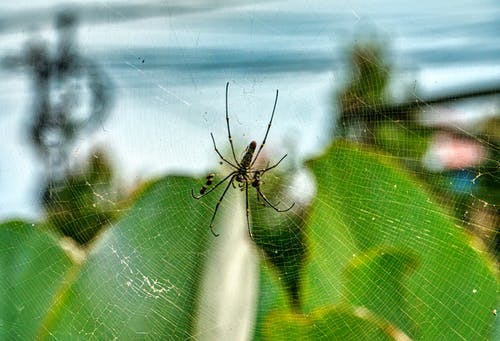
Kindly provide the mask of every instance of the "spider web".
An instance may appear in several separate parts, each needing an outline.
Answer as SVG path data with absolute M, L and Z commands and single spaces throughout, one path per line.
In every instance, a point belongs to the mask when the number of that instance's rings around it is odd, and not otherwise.
M 99 65 L 113 83 L 114 103 L 108 115 L 90 132 L 81 132 L 69 147 L 67 174 L 54 180 L 27 141 L 25 130 L 30 103 L 35 96 L 27 69 L 5 67 L 0 73 L 13 82 L 0 83 L 3 113 L 0 186 L 5 195 L 0 198 L 1 227 L 0 258 L 0 302 L 0 335 L 8 339 L 52 338 L 119 339 L 210 339 L 349 338 L 353 334 L 338 334 L 347 327 L 378 340 L 388 335 L 400 340 L 423 337 L 500 340 L 500 325 L 495 314 L 498 306 L 498 225 L 499 142 L 498 93 L 457 100 L 462 94 L 497 85 L 500 75 L 496 29 L 500 9 L 497 3 L 465 1 L 453 8 L 428 1 L 406 7 L 394 1 L 383 6 L 294 2 L 271 3 L 175 3 L 101 4 L 76 6 L 79 52 Z M 200 189 L 208 172 L 216 172 L 216 183 L 229 173 L 212 148 L 211 131 L 222 154 L 232 161 L 224 116 L 225 84 L 229 81 L 229 121 L 239 161 L 251 139 L 262 143 L 278 88 L 279 98 L 273 124 L 258 167 L 272 164 L 288 153 L 282 164 L 265 175 L 261 190 L 280 207 L 296 206 L 289 213 L 278 213 L 256 201 L 255 189 L 248 191 L 254 241 L 249 240 L 245 216 L 245 192 L 230 187 L 215 218 L 216 239 L 210 234 L 209 223 L 224 186 L 198 201 L 188 193 Z M 20 19 L 2 32 L 6 39 L 5 56 L 16 55 L 29 37 L 23 30 L 33 13 L 42 12 L 39 34 L 51 45 L 57 38 L 51 21 L 61 8 L 34 8 L 32 4 L 20 11 L 5 7 L 1 13 Z M 428 104 L 429 100 L 452 95 L 456 100 Z M 362 80 L 360 64 L 368 68 L 368 77 Z

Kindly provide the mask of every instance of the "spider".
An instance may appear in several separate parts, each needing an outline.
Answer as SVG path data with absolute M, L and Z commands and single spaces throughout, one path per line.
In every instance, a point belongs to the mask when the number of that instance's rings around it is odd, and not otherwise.
M 286 153 L 278 162 L 269 167 L 269 162 L 266 167 L 261 169 L 253 167 L 262 149 L 264 148 L 268 134 L 270 130 L 276 107 L 278 96 L 278 90 L 276 90 L 276 95 L 270 120 L 263 140 L 254 157 L 254 155 L 257 145 L 256 141 L 251 141 L 246 149 L 241 161 L 238 161 L 234 148 L 230 129 L 228 109 L 228 95 L 229 81 L 226 85 L 226 99 L 225 103 L 226 107 L 226 121 L 228 136 L 234 162 L 228 160 L 219 152 L 212 132 L 211 136 L 214 148 L 221 160 L 230 166 L 232 170 L 229 174 L 209 189 L 208 188 L 214 183 L 215 174 L 211 173 L 206 177 L 206 183 L 200 188 L 199 195 L 195 195 L 194 190 L 191 193 L 194 199 L 199 199 L 209 194 L 222 184 L 229 180 L 221 196 L 217 202 L 210 223 L 210 230 L 215 237 L 220 236 L 214 230 L 214 221 L 219 207 L 225 195 L 230 187 L 236 188 L 235 182 L 241 191 L 245 191 L 246 207 L 246 218 L 249 235 L 253 240 L 253 236 L 250 227 L 249 216 L 250 210 L 249 205 L 248 192 L 250 186 L 256 189 L 257 197 L 258 202 L 262 198 L 266 204 L 278 212 L 285 212 L 291 209 L 296 203 L 285 209 L 278 209 L 264 194 L 261 189 L 262 181 L 262 177 L 265 173 L 279 165 L 287 155 Z

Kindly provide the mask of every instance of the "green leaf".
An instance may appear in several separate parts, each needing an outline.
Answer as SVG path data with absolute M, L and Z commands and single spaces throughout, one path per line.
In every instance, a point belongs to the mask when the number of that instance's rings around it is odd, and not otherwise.
M 12 221 L 0 225 L 0 340 L 30 340 L 34 339 L 43 322 L 44 317 L 49 308 L 57 298 L 57 292 L 63 281 L 66 273 L 72 269 L 72 263 L 53 236 L 42 230 L 37 225 L 19 221 Z
M 58 313 L 47 321 L 46 330 L 52 337 L 61 338 L 76 337 L 103 339 L 142 337 L 161 339 L 184 339 L 190 335 L 195 314 L 197 291 L 204 259 L 208 231 L 197 227 L 206 225 L 207 210 L 188 195 L 195 184 L 191 179 L 177 177 L 167 177 L 151 186 L 125 215 L 99 239 L 67 294 L 66 299 L 52 308 Z
M 11 247 L 1 246 L 1 262 L 11 264 L 7 271 L 17 270 L 23 274 L 9 281 L 7 294 L 14 292 L 26 295 L 11 305 L 15 309 L 27 308 L 29 315 L 24 313 L 11 317 L 4 324 L 23 330 L 37 317 L 36 326 L 31 328 L 27 338 L 37 335 L 38 339 L 54 338 L 59 339 L 127 339 L 147 337 L 155 339 L 186 339 L 191 335 L 195 317 L 198 289 L 205 257 L 206 244 L 209 235 L 206 217 L 211 215 L 208 206 L 192 199 L 189 192 L 197 185 L 191 179 L 180 177 L 168 177 L 149 186 L 129 211 L 125 213 L 119 221 L 100 235 L 85 261 L 80 265 L 70 268 L 63 252 L 43 233 L 36 234 L 28 225 L 21 226 L 16 234 L 9 230 Z M 10 316 L 16 311 L 11 308 Z M 6 313 L 1 312 L 4 321 Z M 7 292 L 2 288 L 1 294 Z
M 287 310 L 293 309 L 287 296 L 287 291 L 284 289 L 287 287 L 287 283 L 285 283 L 280 271 L 268 261 L 264 261 L 260 263 L 260 272 L 259 281 L 257 314 L 255 332 L 253 340 L 264 340 L 265 338 L 264 332 L 266 320 L 272 311 Z
M 396 326 L 413 339 L 487 339 L 491 337 L 495 318 L 492 313 L 498 302 L 498 284 L 486 258 L 470 246 L 466 237 L 448 214 L 432 202 L 432 198 L 418 181 L 410 177 L 387 156 L 346 143 L 337 143 L 322 158 L 309 162 L 318 183 L 318 194 L 309 217 L 294 225 L 305 235 L 292 244 L 283 239 L 290 230 L 277 231 L 272 240 L 259 239 L 269 247 L 262 252 L 268 260 L 261 266 L 256 339 L 304 338 L 325 337 L 329 339 L 383 339 L 392 336 Z M 200 284 L 206 262 L 208 241 L 212 238 L 207 226 L 217 198 L 197 201 L 190 197 L 190 190 L 199 186 L 189 178 L 168 177 L 150 185 L 116 223 L 100 234 L 84 261 L 72 263 L 55 238 L 26 223 L 16 222 L 0 225 L 0 339 L 108 339 L 119 338 L 186 339 L 193 336 L 198 313 Z M 295 306 L 289 297 L 297 291 L 301 302 Z M 244 213 L 228 215 L 246 224 Z M 268 257 L 277 251 L 279 258 Z M 224 203 L 232 203 L 230 195 Z
M 310 260 L 306 265 L 303 296 L 305 311 L 343 300 L 343 282 L 342 271 L 353 257 L 370 249 L 385 246 L 406 249 L 418 258 L 420 265 L 408 278 L 405 301 L 408 307 L 408 319 L 417 328 L 404 331 L 414 338 L 447 340 L 454 339 L 485 339 L 490 338 L 495 319 L 491 312 L 498 302 L 496 278 L 487 260 L 472 248 L 460 227 L 454 224 L 452 216 L 436 205 L 432 197 L 418 181 L 409 176 L 387 155 L 344 142 L 338 142 L 331 147 L 324 156 L 309 163 L 317 181 L 318 193 L 314 203 L 310 226 L 308 230 Z
M 274 312 L 267 317 L 266 325 L 263 328 L 264 335 L 263 340 L 301 340 L 310 339 L 311 335 L 313 321 L 305 316 L 288 312 Z
M 405 159 L 405 162 L 412 162 L 412 165 L 416 166 L 420 165 L 420 158 L 426 153 L 432 135 L 432 130 L 427 128 L 423 128 L 417 125 L 411 125 L 407 123 L 397 125 L 390 121 L 385 121 L 381 122 L 377 122 L 375 130 L 377 145 L 392 154 Z
M 282 285 L 286 288 L 289 302 L 295 309 L 300 307 L 299 295 L 300 287 L 299 285 L 304 263 L 306 256 L 307 247 L 305 243 L 305 217 L 307 213 L 307 208 L 300 205 L 294 205 L 291 210 L 284 212 L 279 212 L 250 199 L 250 203 L 252 222 L 252 229 L 254 242 L 263 252 L 263 256 L 273 267 L 276 271 Z M 266 190 L 268 190 L 272 201 L 278 201 L 274 195 L 279 190 L 272 190 L 272 181 L 266 181 Z M 289 207 L 289 204 L 281 204 L 282 206 Z
M 413 327 L 408 317 L 411 313 L 407 306 L 405 301 L 407 288 L 407 276 L 416 268 L 418 260 L 412 253 L 404 249 L 400 249 L 388 247 L 379 247 L 361 254 L 353 259 L 346 267 L 344 273 L 345 278 L 343 298 L 353 306 L 364 306 L 374 313 L 388 320 L 392 321 L 395 325 L 404 330 L 411 330 Z
M 395 328 L 371 315 L 368 311 L 361 309 L 358 311 L 345 307 L 332 307 L 318 310 L 308 315 L 304 315 L 282 312 L 276 312 L 269 315 L 264 328 L 265 335 L 265 339 L 270 340 L 340 340 L 344 341 L 355 340 L 394 340 L 393 334 L 397 331 Z

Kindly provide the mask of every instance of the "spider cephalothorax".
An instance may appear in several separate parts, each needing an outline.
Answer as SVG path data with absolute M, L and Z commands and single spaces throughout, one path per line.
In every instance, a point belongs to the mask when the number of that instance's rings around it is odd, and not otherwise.
M 216 205 L 210 224 L 210 228 L 215 237 L 219 235 L 213 231 L 213 225 L 218 208 L 226 193 L 230 187 L 236 188 L 235 181 L 240 189 L 245 192 L 246 204 L 246 215 L 248 230 L 251 238 L 252 236 L 249 219 L 249 212 L 248 193 L 249 185 L 256 189 L 257 193 L 257 199 L 262 198 L 270 207 L 279 212 L 284 212 L 290 210 L 294 205 L 294 203 L 289 207 L 285 209 L 278 209 L 276 205 L 272 204 L 262 192 L 261 187 L 261 177 L 268 171 L 278 166 L 283 159 L 288 155 L 285 154 L 276 164 L 260 169 L 254 168 L 255 163 L 262 149 L 264 148 L 268 134 L 270 130 L 276 107 L 278 96 L 278 89 L 276 92 L 276 96 L 270 120 L 263 141 L 254 156 L 257 145 L 256 141 L 251 141 L 246 150 L 240 162 L 238 162 L 234 148 L 230 130 L 228 108 L 228 91 L 229 83 L 226 84 L 226 122 L 228 133 L 228 137 L 233 157 L 234 163 L 224 158 L 217 148 L 213 134 L 211 136 L 214 148 L 219 157 L 233 169 L 229 174 L 213 186 L 212 188 L 208 189 L 213 183 L 215 175 L 211 172 L 206 178 L 206 183 L 201 188 L 198 196 L 192 191 L 193 198 L 199 199 L 210 193 L 227 180 L 230 180 L 223 192 Z

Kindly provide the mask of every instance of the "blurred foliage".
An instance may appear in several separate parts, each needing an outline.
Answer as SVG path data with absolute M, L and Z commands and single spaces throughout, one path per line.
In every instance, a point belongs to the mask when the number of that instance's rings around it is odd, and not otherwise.
M 373 316 L 363 316 L 363 311 L 357 312 L 351 307 L 341 307 L 330 307 L 309 315 L 302 315 L 291 313 L 275 312 L 269 315 L 268 323 L 265 327 L 265 338 L 268 340 L 341 340 L 345 341 L 366 340 L 396 340 L 396 329 L 385 323 L 381 323 Z
M 56 237 L 40 228 L 40 224 L 33 224 L 21 221 L 11 221 L 0 224 L 0 340 L 35 340 L 37 331 L 42 319 L 47 316 L 54 301 L 58 297 L 58 293 L 73 265 L 72 261 L 58 242 Z
M 338 93 L 335 103 L 339 105 L 340 114 L 337 126 L 341 136 L 346 136 L 365 143 L 372 143 L 374 142 L 372 117 L 371 119 L 364 109 L 373 107 L 387 102 L 388 98 L 387 89 L 390 73 L 390 65 L 386 62 L 385 49 L 381 42 L 376 41 L 356 44 L 350 49 L 349 70 L 348 69 L 350 82 Z
M 471 205 L 478 208 L 472 212 L 470 220 L 473 224 L 476 234 L 478 234 L 491 250 L 493 250 L 498 261 L 500 264 L 500 118 L 493 118 L 486 122 L 486 126 L 484 140 L 484 145 L 488 147 L 488 154 L 486 162 L 480 165 L 478 169 L 479 178 L 474 181 L 477 185 Z M 477 220 L 481 224 L 474 224 Z
M 464 134 L 460 129 L 427 126 L 418 119 L 418 110 L 426 107 L 426 100 L 420 97 L 412 99 L 398 107 L 388 93 L 391 74 L 391 67 L 387 55 L 387 44 L 381 40 L 375 40 L 358 42 L 349 50 L 349 81 L 334 97 L 339 111 L 334 137 L 341 137 L 372 146 L 396 156 L 408 169 L 428 184 L 441 203 L 453 210 L 457 222 L 479 237 L 500 262 L 500 215 L 499 207 L 500 199 L 500 157 L 500 128 L 498 116 L 489 120 L 473 134 Z M 462 169 L 429 170 L 422 161 L 424 157 L 433 143 L 433 138 L 440 129 L 464 141 L 481 145 L 486 150 L 487 158 L 479 165 L 466 166 Z M 453 100 L 453 96 L 442 96 L 443 103 Z
M 118 219 L 112 228 L 104 231 L 83 260 L 71 262 L 65 251 L 66 246 L 52 233 L 39 229 L 38 225 L 15 221 L 0 225 L 0 278 L 8 280 L 0 281 L 0 340 L 25 339 L 91 339 L 106 340 L 115 338 L 133 339 L 140 335 L 146 334 L 153 339 L 186 339 L 193 331 L 196 306 L 195 302 L 207 249 L 207 242 L 211 236 L 206 228 L 206 217 L 210 215 L 209 209 L 188 198 L 189 191 L 194 185 L 194 180 L 181 177 L 168 177 L 142 188 L 140 195 L 124 217 Z
M 305 222 L 310 208 L 306 205 L 296 203 L 290 211 L 284 212 L 278 212 L 256 200 L 250 200 L 252 223 L 252 231 L 255 244 L 259 247 L 278 273 L 283 284 L 287 291 L 290 306 L 296 311 L 300 311 L 301 304 L 299 295 L 300 287 L 300 273 L 303 267 L 307 252 L 306 238 L 305 233 L 306 229 Z M 293 179 L 294 171 L 282 172 L 276 170 L 271 174 L 267 174 L 262 189 L 271 202 L 277 202 L 281 198 L 287 198 L 286 187 Z M 285 207 L 291 204 L 286 202 L 279 205 Z
M 60 180 L 51 180 L 45 189 L 42 200 L 47 216 L 47 223 L 64 235 L 72 238 L 80 244 L 84 245 L 91 241 L 102 228 L 106 226 L 116 218 L 122 203 L 120 203 L 121 195 L 113 180 L 114 176 L 110 161 L 102 150 L 96 150 L 90 154 L 86 167 Z
M 415 120 L 401 120 L 398 114 L 388 111 L 383 111 L 387 104 L 393 101 L 389 92 L 390 79 L 392 68 L 388 60 L 388 47 L 386 42 L 380 39 L 358 42 L 349 50 L 348 67 L 348 83 L 334 95 L 334 102 L 339 112 L 334 137 L 342 137 L 366 144 L 373 145 L 400 157 L 413 169 L 418 168 L 420 159 L 427 149 L 429 137 L 433 131 L 427 127 L 419 126 Z
M 338 98 L 342 110 L 347 116 L 343 118 L 348 122 L 352 122 L 352 118 L 356 118 L 362 108 L 368 106 L 372 106 L 385 103 L 387 100 L 387 87 L 389 82 L 390 70 L 390 66 L 386 60 L 385 49 L 383 43 L 378 41 L 373 41 L 354 45 L 350 51 L 350 81 L 341 92 Z
M 491 263 L 471 246 L 462 231 L 457 228 L 447 212 L 432 202 L 432 196 L 424 190 L 422 184 L 399 167 L 389 155 L 353 143 L 337 142 L 323 156 L 308 163 L 317 181 L 318 194 L 309 209 L 282 214 L 257 204 L 255 208 L 255 241 L 263 249 L 254 340 L 275 340 L 297 338 L 341 340 L 394 340 L 406 335 L 414 339 L 487 339 L 492 335 L 495 319 L 492 312 L 498 303 L 497 290 L 499 283 Z M 151 183 L 143 189 L 127 213 L 117 218 L 113 226 L 100 234 L 85 257 L 77 261 L 66 255 L 64 244 L 54 234 L 39 229 L 38 225 L 16 221 L 0 225 L 0 279 L 0 297 L 1 339 L 89 339 L 136 338 L 139 334 L 155 339 L 185 339 L 194 336 L 200 295 L 214 295 L 201 290 L 202 277 L 208 271 L 225 277 L 220 268 L 207 268 L 211 236 L 206 220 L 213 214 L 213 205 L 201 204 L 189 196 L 191 189 L 197 187 L 197 180 L 171 176 Z M 263 189 L 273 201 L 278 199 L 281 186 L 269 176 Z M 245 227 L 245 214 L 242 210 L 227 210 L 221 217 L 229 220 L 237 213 Z M 270 216 L 256 217 L 264 209 Z
M 491 312 L 498 302 L 496 291 L 499 281 L 493 271 L 494 266 L 469 245 L 466 236 L 455 225 L 448 212 L 435 204 L 420 182 L 402 170 L 389 155 L 354 144 L 338 141 L 325 155 L 309 163 L 316 177 L 318 193 L 306 223 L 306 235 L 307 255 L 304 266 L 299 273 L 299 294 L 302 305 L 301 315 L 277 308 L 261 311 L 263 323 L 255 329 L 265 329 L 268 335 L 257 334 L 258 339 L 283 339 L 287 335 L 317 324 L 316 317 L 320 312 L 339 309 L 347 304 L 355 311 L 357 306 L 367 310 L 362 316 L 368 325 L 372 315 L 387 330 L 392 330 L 396 336 L 399 330 L 413 339 L 488 339 L 493 331 L 494 317 Z M 266 297 L 280 297 L 282 281 L 279 273 L 263 278 L 260 291 L 266 292 Z M 269 302 L 265 302 L 267 307 L 274 306 Z M 376 330 L 373 325 L 368 332 Z M 328 330 L 325 335 L 336 330 Z
M 478 185 L 477 197 L 486 202 L 493 203 L 500 206 L 500 116 L 486 121 L 484 125 L 484 135 L 478 137 L 483 141 L 483 145 L 488 148 L 488 154 L 485 162 L 479 166 L 478 170 L 481 175 L 478 179 L 479 187 Z

